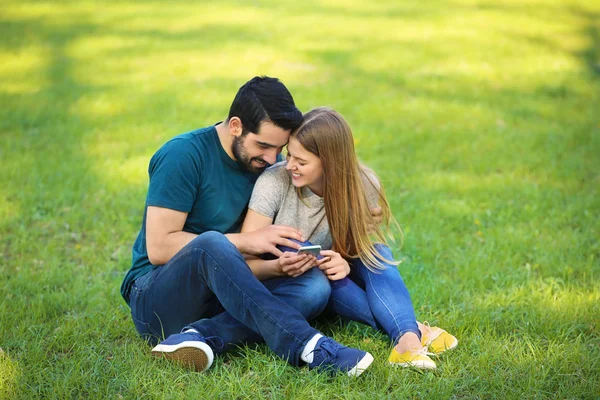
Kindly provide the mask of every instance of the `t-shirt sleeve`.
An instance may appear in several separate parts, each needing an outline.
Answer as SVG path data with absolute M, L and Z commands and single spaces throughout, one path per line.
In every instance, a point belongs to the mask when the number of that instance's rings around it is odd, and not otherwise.
M 276 165 L 262 173 L 255 184 L 248 208 L 260 214 L 274 219 L 281 207 L 286 184 L 285 177 L 281 173 L 282 169 Z
M 150 180 L 147 201 L 147 205 L 167 208 L 183 212 L 190 212 L 192 208 L 197 195 L 197 191 L 200 185 L 200 160 L 194 155 L 193 150 L 188 141 L 179 139 L 175 139 L 168 142 L 159 149 L 151 159 L 148 172 Z

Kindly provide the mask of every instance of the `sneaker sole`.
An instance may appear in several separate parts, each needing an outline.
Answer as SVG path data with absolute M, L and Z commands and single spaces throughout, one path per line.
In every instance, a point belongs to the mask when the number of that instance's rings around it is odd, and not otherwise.
M 160 344 L 152 349 L 152 356 L 164 358 L 193 369 L 198 372 L 202 372 L 206 370 L 212 365 L 214 357 L 213 351 L 208 344 L 202 342 L 188 341 L 173 345 L 166 345 Z
M 431 369 L 432 370 L 437 368 L 436 364 L 427 363 L 422 361 L 419 361 L 415 362 L 399 363 L 389 362 L 390 365 L 399 367 L 408 368 L 427 369 L 427 370 Z
M 374 359 L 372 355 L 370 353 L 366 352 L 365 356 L 350 370 L 348 372 L 348 376 L 358 376 L 360 375 L 370 366 Z

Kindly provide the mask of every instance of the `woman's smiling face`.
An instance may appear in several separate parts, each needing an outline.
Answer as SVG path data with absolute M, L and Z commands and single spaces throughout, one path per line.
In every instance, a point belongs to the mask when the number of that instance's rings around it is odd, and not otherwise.
M 316 195 L 323 196 L 323 169 L 321 161 L 316 155 L 306 150 L 298 140 L 293 135 L 290 139 L 287 147 L 288 153 L 286 158 L 287 162 L 286 170 L 290 173 L 294 186 L 299 187 L 308 186 Z

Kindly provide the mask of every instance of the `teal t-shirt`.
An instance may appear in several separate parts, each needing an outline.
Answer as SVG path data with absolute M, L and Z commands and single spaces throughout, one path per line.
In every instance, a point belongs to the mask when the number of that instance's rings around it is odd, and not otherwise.
M 220 142 L 215 127 L 211 126 L 177 136 L 166 143 L 154 154 L 149 165 L 149 185 L 142 226 L 132 250 L 133 263 L 121 286 L 121 294 L 128 303 L 130 286 L 135 279 L 156 267 L 151 264 L 148 258 L 146 243 L 146 211 L 148 206 L 162 207 L 188 213 L 183 230 L 197 235 L 207 231 L 217 231 L 223 233 L 239 232 L 254 185 L 259 175 L 246 171 L 227 155 Z

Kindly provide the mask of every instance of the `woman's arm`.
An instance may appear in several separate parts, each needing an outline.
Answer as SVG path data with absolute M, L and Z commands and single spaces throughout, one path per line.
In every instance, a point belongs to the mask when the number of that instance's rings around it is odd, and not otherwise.
M 273 223 L 273 218 L 262 215 L 250 209 L 248 209 L 246 216 L 241 229 L 241 233 L 246 233 L 251 232 L 267 227 Z
M 251 270 L 256 277 L 260 280 L 264 280 L 285 275 L 279 268 L 279 259 L 269 260 L 264 260 L 257 257 L 251 256 L 247 256 L 246 261 Z

